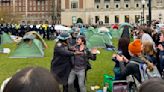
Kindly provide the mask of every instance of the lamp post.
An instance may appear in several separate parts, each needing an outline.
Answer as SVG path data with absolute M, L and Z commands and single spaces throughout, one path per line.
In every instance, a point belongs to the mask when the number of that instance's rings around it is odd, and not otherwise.
M 151 24 L 152 13 L 151 9 L 152 11 L 151 6 L 151 0 L 148 0 L 149 5 L 148 3 L 149 11 L 149 23 L 148 25 L 150 28 Z
M 162 20 L 162 15 L 163 14 L 159 13 L 159 17 L 160 23 L 162 23 L 161 18 Z
M 143 12 L 141 12 L 141 15 L 140 20 L 142 26 L 143 24 Z
M 143 17 L 142 15 L 143 19 L 143 25 L 144 23 L 144 10 L 145 4 L 145 0 L 143 0 L 141 1 L 143 10 Z

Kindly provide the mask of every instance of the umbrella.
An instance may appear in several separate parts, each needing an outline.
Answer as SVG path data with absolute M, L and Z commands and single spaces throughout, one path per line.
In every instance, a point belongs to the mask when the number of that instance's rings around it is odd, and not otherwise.
M 97 29 L 101 32 L 109 32 L 109 29 L 105 27 L 101 27 Z
M 132 28 L 134 27 L 130 24 L 125 22 L 126 23 L 121 23 L 120 25 L 120 29 L 121 28 L 126 26 Z

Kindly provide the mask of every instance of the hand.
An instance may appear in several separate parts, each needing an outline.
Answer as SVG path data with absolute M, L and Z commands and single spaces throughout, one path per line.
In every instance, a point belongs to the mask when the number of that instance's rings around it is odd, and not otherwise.
M 116 59 L 120 62 L 123 62 L 124 61 L 124 57 L 119 55 L 116 55 Z
M 77 51 L 74 52 L 75 55 L 79 55 L 83 54 L 83 52 Z
M 92 54 L 97 54 L 97 48 L 92 48 L 91 51 Z
M 115 58 L 117 54 L 113 54 L 112 57 L 113 58 Z
M 124 56 L 123 55 L 123 60 L 127 63 L 130 61 Z
M 163 51 L 164 49 L 162 45 L 160 43 L 157 48 L 161 51 Z

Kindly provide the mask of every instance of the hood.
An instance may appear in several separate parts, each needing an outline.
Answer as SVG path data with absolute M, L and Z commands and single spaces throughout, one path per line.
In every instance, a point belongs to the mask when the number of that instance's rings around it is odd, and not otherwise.
M 141 57 L 131 57 L 130 61 L 134 61 L 138 63 L 145 63 L 139 58 Z

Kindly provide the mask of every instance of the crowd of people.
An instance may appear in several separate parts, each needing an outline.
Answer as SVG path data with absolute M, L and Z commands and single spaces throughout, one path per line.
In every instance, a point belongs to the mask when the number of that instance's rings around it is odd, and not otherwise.
M 41 35 L 44 39 L 48 39 L 49 40 L 54 38 L 54 33 L 56 32 L 54 26 L 55 25 L 41 24 L 38 25 L 26 24 L 21 23 L 23 24 L 9 24 L 3 23 L 5 24 L 0 24 L 0 31 L 2 31 L 6 33 L 11 33 L 9 34 L 22 37 L 26 34 L 25 33 L 32 31 L 35 31 Z
M 152 27 L 152 28 L 145 26 L 139 26 L 137 27 L 136 27 L 132 30 L 131 35 L 133 35 L 133 40 L 134 41 L 130 42 L 130 35 L 128 36 L 123 36 L 119 39 L 118 48 L 119 52 L 121 52 L 122 53 L 114 54 L 113 56 L 113 60 L 116 63 L 114 68 L 115 76 L 115 80 L 126 80 L 129 75 L 132 75 L 134 82 L 135 86 L 139 89 L 141 85 L 137 85 L 144 83 L 145 79 L 144 78 L 143 72 L 141 69 L 145 68 L 144 67 L 143 65 L 145 64 L 148 71 L 145 72 L 154 71 L 155 74 L 159 76 L 154 76 L 152 77 L 151 75 L 146 79 L 152 78 L 154 78 L 153 77 L 161 79 L 163 76 L 164 68 L 163 63 L 164 65 L 164 57 L 163 59 L 164 53 L 164 44 L 163 46 L 164 40 L 164 30 L 160 30 L 160 32 L 155 29 L 152 29 L 156 27 Z M 143 91 L 144 88 L 140 89 L 143 90 L 140 92 L 146 92 L 148 91 Z M 135 82 L 137 81 L 138 83 Z M 161 92 L 163 91 L 158 91 Z M 162 84 L 161 85 L 162 87 Z
M 79 28 L 72 30 L 71 34 L 66 33 L 62 33 L 58 34 L 57 38 L 58 40 L 55 45 L 53 54 L 53 58 L 51 64 L 50 72 L 42 68 L 27 68 L 22 70 L 14 75 L 8 82 L 5 86 L 2 92 L 61 92 L 59 89 L 59 84 L 63 85 L 63 92 L 87 92 L 85 82 L 88 70 L 91 69 L 91 65 L 88 60 L 96 60 L 97 52 L 97 48 L 88 49 L 86 45 L 86 40 L 84 35 L 80 35 Z M 156 31 L 156 27 L 148 27 L 145 25 L 134 27 L 129 33 L 129 27 L 125 26 L 123 30 L 122 34 L 118 41 L 118 51 L 116 51 L 120 53 L 113 54 L 112 59 L 115 63 L 114 71 L 115 75 L 115 80 L 127 80 L 128 75 L 132 75 L 141 85 L 136 89 L 140 92 L 148 92 L 149 88 L 154 88 L 160 90 L 156 92 L 162 92 L 162 87 L 164 86 L 162 78 L 164 73 L 164 30 Z M 18 35 L 23 37 L 26 32 L 35 30 L 42 35 L 43 33 L 43 38 L 47 37 L 47 39 L 50 39 L 49 33 L 54 34 L 56 31 L 53 26 L 47 26 L 47 28 L 40 26 L 38 29 L 35 25 L 33 27 L 22 25 L 18 28 L 14 27 L 9 27 L 5 25 L 1 25 L 0 30 L 7 33 L 9 32 L 14 35 Z M 141 70 L 140 64 L 146 64 L 149 71 L 156 69 L 153 67 L 157 67 L 157 70 L 162 77 L 157 79 L 143 80 Z M 153 92 L 157 91 L 152 89 L 151 91 Z M 136 87 L 138 87 L 136 83 L 134 83 Z M 133 36 L 133 42 L 131 40 Z

